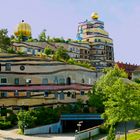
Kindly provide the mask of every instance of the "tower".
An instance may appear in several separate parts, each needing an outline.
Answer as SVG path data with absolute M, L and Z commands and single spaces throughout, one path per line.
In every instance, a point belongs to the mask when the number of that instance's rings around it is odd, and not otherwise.
M 21 35 L 22 41 L 26 41 L 31 35 L 31 26 L 27 23 L 23 22 L 25 21 L 23 19 L 22 22 L 17 25 L 15 29 L 14 33 L 16 37 L 20 37 Z
M 101 21 L 100 22 L 98 13 L 95 13 L 95 12 L 91 14 L 91 20 L 89 21 L 87 20 L 83 22 L 79 23 L 77 37 L 78 40 L 83 42 L 87 42 L 89 43 L 91 48 L 90 49 L 90 60 L 93 66 L 94 66 L 98 69 L 101 69 L 105 67 L 109 67 L 114 65 L 114 54 L 113 45 L 113 41 L 109 36 L 108 32 L 104 30 L 104 22 Z

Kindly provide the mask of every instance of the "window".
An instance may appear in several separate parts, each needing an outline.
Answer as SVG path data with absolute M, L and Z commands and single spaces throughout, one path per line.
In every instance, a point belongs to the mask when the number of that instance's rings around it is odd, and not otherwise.
M 45 91 L 44 94 L 45 97 L 48 97 L 48 93 L 49 95 L 48 91 Z
M 71 95 L 71 93 L 69 92 L 67 92 L 67 97 L 70 97 Z
M 26 94 L 27 97 L 30 97 L 31 96 L 31 92 L 29 91 L 27 91 Z
M 31 79 L 26 79 L 26 84 L 30 84 L 31 83 Z
M 84 95 L 84 91 L 80 91 L 80 95 L 83 96 Z
M 7 97 L 7 92 L 2 92 L 1 95 L 1 97 Z
M 64 100 L 64 92 L 61 92 L 60 95 L 60 100 Z
M 19 85 L 19 78 L 15 78 L 15 85 Z
M 58 84 L 58 80 L 57 77 L 55 77 L 54 82 L 54 84 Z
M 66 82 L 67 85 L 71 85 L 71 78 L 69 77 L 67 77 Z
M 11 64 L 10 63 L 6 63 L 5 68 L 6 71 L 11 71 Z
M 47 78 L 43 78 L 42 83 L 42 84 L 46 84 L 44 85 L 48 84 L 48 79 Z
M 64 78 L 60 78 L 59 80 L 59 84 L 65 84 L 65 79 Z
M 14 96 L 17 97 L 19 96 L 19 94 L 17 90 L 14 92 Z
M 20 66 L 20 69 L 21 71 L 25 70 L 25 66 L 21 65 L 23 66 Z
M 5 78 L 1 78 L 1 83 L 3 84 L 7 83 L 7 79 Z
M 58 97 L 58 93 L 54 93 L 56 94 L 54 95 L 57 100 Z

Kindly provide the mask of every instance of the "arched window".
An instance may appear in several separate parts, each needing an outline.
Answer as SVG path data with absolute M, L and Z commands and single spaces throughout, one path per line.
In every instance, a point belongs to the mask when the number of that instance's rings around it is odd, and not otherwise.
M 67 77 L 66 82 L 67 85 L 70 85 L 71 83 L 71 78 L 69 77 Z
M 58 79 L 59 78 L 55 77 L 54 82 L 54 84 L 58 84 Z

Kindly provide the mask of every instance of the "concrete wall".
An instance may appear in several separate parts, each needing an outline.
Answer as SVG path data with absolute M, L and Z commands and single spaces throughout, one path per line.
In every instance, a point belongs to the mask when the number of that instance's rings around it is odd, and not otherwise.
M 62 131 L 62 127 L 60 122 L 59 122 L 57 123 L 56 123 L 48 125 L 38 127 L 30 129 L 25 129 L 24 132 L 25 135 L 39 134 L 43 134 L 56 133 L 61 133 Z
M 140 79 L 140 72 L 138 70 L 137 72 L 133 72 L 132 75 L 132 79 Z
M 99 127 L 94 127 L 83 131 L 81 131 L 75 135 L 75 140 L 79 140 L 88 139 L 90 140 L 91 137 L 99 134 Z

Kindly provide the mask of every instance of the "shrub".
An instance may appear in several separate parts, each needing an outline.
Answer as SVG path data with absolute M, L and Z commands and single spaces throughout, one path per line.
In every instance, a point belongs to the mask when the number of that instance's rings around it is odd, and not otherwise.
M 100 128 L 100 133 L 103 134 L 107 134 L 109 130 L 108 127 L 104 126 L 106 125 L 101 125 Z
M 0 129 L 7 129 L 12 127 L 12 125 L 10 121 L 0 121 Z
M 8 48 L 7 51 L 9 53 L 13 53 L 11 54 L 15 53 L 15 50 L 12 48 Z
M 48 55 L 52 54 L 52 49 L 48 47 L 46 47 L 44 51 L 45 54 Z

